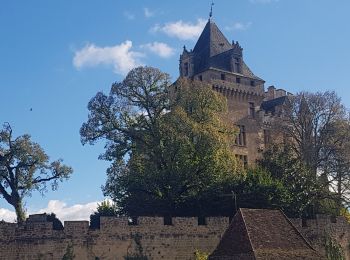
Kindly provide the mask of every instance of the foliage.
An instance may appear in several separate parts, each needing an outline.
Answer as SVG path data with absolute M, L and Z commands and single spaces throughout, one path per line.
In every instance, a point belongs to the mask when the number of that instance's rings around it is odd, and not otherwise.
M 63 230 L 64 228 L 62 222 L 58 219 L 54 213 L 52 213 L 47 215 L 47 220 L 48 222 L 52 222 L 53 224 L 53 229 L 56 230 Z
M 330 236 L 331 235 L 326 234 L 325 239 L 325 245 L 326 255 L 327 259 L 332 260 L 343 260 L 345 259 L 343 250 L 342 248 L 337 241 Z
M 226 118 L 227 110 L 225 99 L 209 87 L 198 82 L 178 81 L 172 88 L 173 92 L 169 93 L 169 80 L 167 75 L 154 68 L 140 67 L 131 71 L 123 81 L 113 85 L 109 96 L 99 93 L 91 100 L 88 106 L 90 113 L 88 122 L 83 124 L 81 129 L 82 143 L 92 143 L 102 138 L 107 139 L 106 150 L 99 158 L 109 160 L 113 163 L 107 172 L 107 181 L 103 190 L 105 194 L 113 198 L 118 204 L 121 214 L 132 215 L 180 215 L 197 213 L 204 206 L 201 202 L 206 190 L 223 179 L 234 178 L 237 173 L 244 170 L 237 163 L 230 147 L 233 141 L 235 130 Z
M 209 255 L 208 253 L 202 252 L 198 250 L 196 250 L 195 253 L 195 260 L 207 260 L 209 256 Z
M 283 207 L 289 217 L 306 217 L 311 215 L 315 201 L 319 198 L 319 193 L 322 191 L 321 186 L 314 178 L 308 169 L 298 157 L 296 157 L 290 145 L 272 145 L 263 153 L 263 158 L 257 163 L 269 172 L 270 172 L 273 178 L 279 180 L 287 190 L 289 194 L 289 202 L 285 204 Z
M 31 195 L 32 191 L 36 190 L 44 194 L 47 190 L 47 185 L 50 184 L 53 191 L 58 188 L 58 182 L 69 178 L 73 169 L 63 164 L 61 159 L 50 163 L 48 155 L 44 151 L 39 145 L 31 140 L 29 135 L 23 135 L 13 139 L 12 133 L 12 129 L 7 122 L 0 131 L 0 193 L 5 200 L 15 208 L 18 223 L 25 221 L 25 212 L 23 208 L 23 198 Z
M 207 205 L 202 211 L 204 215 L 215 216 L 213 215 L 228 216 L 232 216 L 238 208 L 282 208 L 289 203 L 290 196 L 286 189 L 281 182 L 271 177 L 269 173 L 259 168 L 249 169 L 245 174 L 240 174 L 234 178 L 229 178 L 223 179 L 206 192 L 203 198 L 203 204 Z
M 118 216 L 117 209 L 116 205 L 107 200 L 108 201 L 104 201 L 100 203 L 102 204 L 98 204 L 97 211 L 90 215 L 90 227 L 93 228 L 100 228 L 100 217 L 103 216 Z
M 345 217 L 345 218 L 350 224 L 350 213 L 348 209 L 344 208 L 342 208 L 340 212 L 340 215 L 344 217 Z
M 75 257 L 74 252 L 74 248 L 72 243 L 71 243 L 67 245 L 65 254 L 63 255 L 62 260 L 73 260 Z
M 299 93 L 293 97 L 289 97 L 283 111 L 283 116 L 278 118 L 274 124 L 274 129 L 279 135 L 284 137 L 284 145 L 287 145 L 292 152 L 293 159 L 303 166 L 309 172 L 309 176 L 304 176 L 304 178 L 313 179 L 318 185 L 322 185 L 324 192 L 318 194 L 320 199 L 331 199 L 337 202 L 338 208 L 338 214 L 343 205 L 349 205 L 350 181 L 350 124 L 347 112 L 339 97 L 333 92 L 326 91 L 314 93 L 304 92 Z M 329 193 L 329 188 L 333 189 L 334 193 Z

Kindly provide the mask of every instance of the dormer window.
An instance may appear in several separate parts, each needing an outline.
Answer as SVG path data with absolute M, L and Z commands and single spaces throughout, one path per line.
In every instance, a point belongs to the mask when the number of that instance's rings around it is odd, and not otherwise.
M 251 80 L 250 83 L 251 86 L 255 86 L 255 81 L 253 80 Z
M 189 65 L 187 61 L 185 64 L 184 62 L 184 76 L 188 76 L 189 72 Z
M 236 78 L 236 83 L 239 84 L 241 83 L 241 78 L 237 77 Z

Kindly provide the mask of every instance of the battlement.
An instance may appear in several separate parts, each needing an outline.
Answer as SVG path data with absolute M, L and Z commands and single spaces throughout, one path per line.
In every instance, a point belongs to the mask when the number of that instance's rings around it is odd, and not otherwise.
M 209 253 L 213 251 L 229 225 L 229 217 L 210 217 L 198 219 L 197 217 L 174 217 L 170 219 L 161 217 L 143 217 L 132 218 L 132 222 L 129 217 L 100 217 L 100 229 L 90 229 L 88 221 L 65 221 L 63 230 L 54 230 L 52 222 L 48 221 L 45 214 L 31 215 L 24 224 L 0 222 L 0 260 L 17 259 L 61 259 L 68 247 L 72 246 L 77 259 L 114 258 L 121 259 L 129 254 L 139 254 L 142 247 L 142 253 L 152 259 L 175 259 L 194 259 L 194 252 L 198 250 Z M 343 217 L 333 218 L 326 216 L 317 216 L 317 218 L 309 220 L 293 219 L 289 220 L 317 247 L 321 242 L 326 231 L 344 245 L 348 244 L 350 231 L 350 226 Z

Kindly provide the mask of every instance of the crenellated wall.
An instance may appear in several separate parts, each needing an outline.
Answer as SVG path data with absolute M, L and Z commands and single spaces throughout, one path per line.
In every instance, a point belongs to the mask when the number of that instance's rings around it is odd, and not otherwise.
M 136 225 L 129 225 L 128 218 L 101 217 L 100 229 L 89 229 L 89 221 L 64 221 L 64 230 L 53 230 L 52 222 L 28 221 L 22 226 L 6 223 L 0 223 L 0 260 L 19 259 L 61 259 L 71 244 L 77 259 L 122 259 L 126 256 L 141 253 L 151 259 L 193 259 L 195 250 L 211 253 L 216 246 L 229 223 L 229 219 L 225 217 L 206 218 L 206 225 L 198 225 L 198 218 L 172 218 L 172 225 L 164 225 L 163 218 L 153 217 L 139 217 Z
M 23 225 L 18 226 L 12 223 L 0 222 L 0 260 L 21 259 L 25 260 L 50 259 L 61 260 L 69 247 L 74 250 L 75 259 L 93 260 L 102 259 L 124 260 L 124 256 L 142 253 L 150 259 L 194 259 L 195 250 L 211 253 L 218 243 L 223 233 L 229 224 L 229 219 L 225 217 L 216 217 L 206 218 L 206 225 L 198 225 L 198 218 L 172 218 L 172 225 L 165 225 L 162 217 L 139 217 L 136 225 L 130 225 L 128 219 L 123 217 L 101 217 L 100 229 L 90 229 L 88 221 L 64 221 L 64 230 L 54 230 L 51 222 L 47 222 L 43 215 L 34 215 Z M 299 219 L 291 219 L 292 223 L 301 231 L 306 238 L 310 240 L 313 246 L 319 250 L 323 250 L 325 232 L 329 234 L 334 238 L 345 248 L 347 259 L 349 258 L 350 225 L 342 218 L 332 219 L 320 216 L 316 219 L 303 222 Z

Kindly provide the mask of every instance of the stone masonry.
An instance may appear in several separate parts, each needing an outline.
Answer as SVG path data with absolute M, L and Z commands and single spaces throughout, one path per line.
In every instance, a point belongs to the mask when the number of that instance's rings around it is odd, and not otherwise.
M 211 253 L 216 247 L 229 224 L 229 219 L 225 217 L 215 217 L 207 218 L 205 225 L 198 225 L 198 218 L 172 218 L 172 225 L 164 225 L 163 218 L 157 217 L 139 217 L 136 225 L 131 225 L 127 218 L 102 217 L 100 229 L 89 229 L 89 221 L 65 221 L 63 230 L 53 230 L 52 222 L 47 222 L 46 217 L 34 216 L 30 217 L 24 225 L 19 226 L 13 223 L 0 222 L 0 260 L 10 260 L 14 259 L 27 260 L 49 259 L 60 260 L 70 246 L 73 250 L 76 259 L 89 260 L 114 260 L 118 259 L 123 260 L 127 256 L 142 254 L 149 260 L 172 259 L 194 259 L 194 252 L 198 250 L 204 252 Z M 325 232 L 329 234 L 341 244 L 346 254 L 346 259 L 350 259 L 349 245 L 350 241 L 350 226 L 342 216 L 334 220 L 328 217 L 320 216 L 316 219 L 303 222 L 299 219 L 291 219 L 292 222 L 318 251 L 324 251 L 323 247 Z

